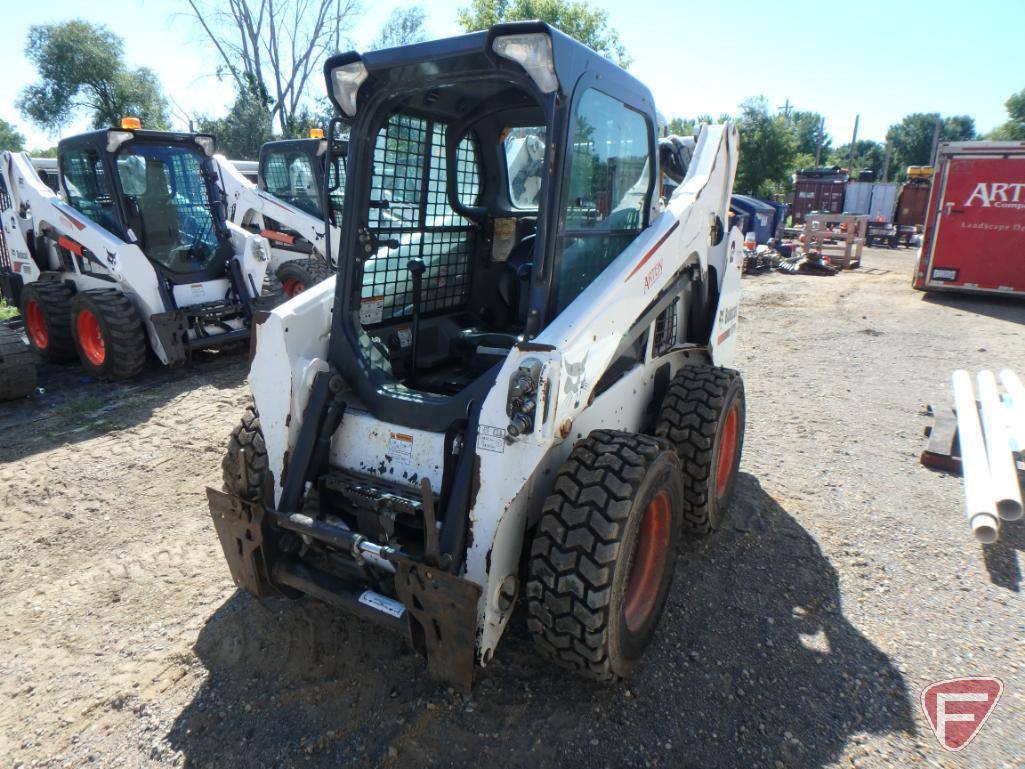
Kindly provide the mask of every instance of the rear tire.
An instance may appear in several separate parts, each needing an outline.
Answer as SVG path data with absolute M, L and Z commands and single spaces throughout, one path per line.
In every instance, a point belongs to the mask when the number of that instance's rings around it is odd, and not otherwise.
M 71 326 L 75 347 L 83 366 L 92 376 L 104 381 L 114 381 L 130 379 L 140 374 L 144 368 L 146 357 L 146 340 L 138 312 L 128 297 L 116 290 L 101 289 L 78 292 L 71 301 Z
M 275 273 L 282 286 L 282 290 L 286 300 L 332 276 L 334 272 L 325 262 L 317 258 L 309 258 L 285 262 Z
M 0 401 L 22 398 L 30 394 L 37 386 L 37 379 L 35 363 L 31 348 L 23 342 L 19 333 L 6 326 L 0 326 Z
M 47 362 L 62 363 L 74 360 L 75 352 L 70 323 L 72 292 L 64 283 L 52 280 L 40 280 L 23 286 L 20 311 L 25 324 L 26 335 L 32 348 Z
M 629 674 L 653 638 L 672 581 L 684 488 L 676 455 L 656 438 L 618 431 L 597 430 L 578 442 L 559 472 L 552 494 L 545 501 L 542 517 L 531 548 L 526 587 L 529 628 L 542 655 L 560 665 L 599 681 L 615 681 Z
M 746 417 L 746 407 L 743 381 L 738 371 L 708 366 L 685 366 L 675 376 L 668 387 L 655 427 L 655 435 L 668 441 L 674 448 L 680 460 L 686 492 L 682 520 L 685 533 L 701 535 L 709 533 L 719 527 L 733 497 L 742 452 Z

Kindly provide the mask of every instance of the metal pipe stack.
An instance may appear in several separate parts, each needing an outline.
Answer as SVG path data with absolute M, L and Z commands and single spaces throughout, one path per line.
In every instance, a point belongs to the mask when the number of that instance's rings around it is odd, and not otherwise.
M 953 373 L 952 378 L 965 492 L 966 513 L 973 532 L 980 543 L 989 544 L 997 540 L 1001 520 L 1016 520 L 1022 517 L 1023 505 L 1013 450 L 1025 450 L 1022 440 L 1025 435 L 1025 389 L 1014 372 L 1007 370 L 1001 371 L 1000 380 L 1008 394 L 1002 401 L 996 379 L 991 371 L 981 371 L 977 377 L 979 400 L 978 406 L 968 372 L 959 369 Z

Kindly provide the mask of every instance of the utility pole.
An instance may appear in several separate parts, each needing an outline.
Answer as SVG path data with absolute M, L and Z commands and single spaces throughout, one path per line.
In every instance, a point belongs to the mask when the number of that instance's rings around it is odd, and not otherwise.
M 929 165 L 934 167 L 939 140 L 941 124 L 941 119 L 937 117 L 934 127 L 934 129 L 931 147 Z
M 817 168 L 820 164 L 822 146 L 824 142 L 825 134 L 824 126 L 825 122 L 824 116 L 821 117 L 816 139 L 816 148 L 814 164 Z
M 789 98 L 787 98 L 784 105 L 780 108 L 786 120 L 789 122 L 791 113 L 793 108 L 789 101 Z
M 892 141 L 887 140 L 886 144 L 883 164 L 881 181 L 886 182 L 888 178 L 889 168 L 891 160 L 892 150 L 893 148 Z
M 853 173 L 853 168 L 856 157 L 856 146 L 860 116 L 861 115 L 856 115 L 850 149 L 849 156 L 848 173 L 849 175 Z

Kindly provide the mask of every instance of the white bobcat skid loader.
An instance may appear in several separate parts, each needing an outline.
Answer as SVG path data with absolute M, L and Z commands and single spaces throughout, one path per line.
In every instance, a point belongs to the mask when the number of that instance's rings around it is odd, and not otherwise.
M 715 529 L 733 493 L 744 433 L 745 409 L 741 376 L 726 367 L 733 359 L 740 283 L 741 235 L 724 229 L 739 148 L 733 126 L 702 126 L 684 180 L 664 208 L 659 204 L 656 112 L 648 88 L 604 58 L 545 24 L 526 21 L 429 44 L 331 58 L 326 65 L 327 88 L 337 109 L 351 119 L 339 275 L 278 308 L 259 326 L 250 381 L 256 404 L 233 433 L 223 465 L 227 493 L 208 489 L 212 514 L 234 581 L 257 595 L 313 596 L 407 634 L 434 674 L 463 687 L 490 661 L 519 596 L 524 596 L 529 627 L 543 656 L 596 679 L 613 680 L 629 673 L 652 638 L 671 583 L 679 537 Z M 544 158 L 524 180 L 519 152 L 524 136 L 543 136 Z
M 164 133 L 123 128 L 97 131 L 61 140 L 58 148 L 61 194 L 43 182 L 25 153 L 0 154 L 0 290 L 7 301 L 19 305 L 30 344 L 44 359 L 60 363 L 78 356 L 87 371 L 102 379 L 124 379 L 138 374 L 144 366 L 147 344 L 164 365 L 183 364 L 194 349 L 215 347 L 248 338 L 254 308 L 265 274 L 269 248 L 266 240 L 226 221 L 212 155 L 214 140 L 208 135 Z
M 332 244 L 337 246 L 341 235 L 339 228 L 343 203 L 347 142 L 335 139 L 328 167 L 327 140 L 321 136 L 314 138 L 270 142 L 263 145 L 260 152 L 258 183 L 254 184 L 243 176 L 232 162 L 218 155 L 216 159 L 230 220 L 248 230 L 261 233 L 271 244 L 271 255 L 268 270 L 280 283 L 285 297 L 289 298 L 333 275 L 336 267 L 329 253 Z

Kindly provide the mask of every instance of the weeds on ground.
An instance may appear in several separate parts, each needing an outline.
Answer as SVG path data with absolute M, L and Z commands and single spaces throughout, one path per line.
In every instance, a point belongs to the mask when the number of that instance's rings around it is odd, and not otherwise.
M 0 321 L 2 321 L 18 316 L 19 313 L 17 307 L 9 305 L 4 300 L 0 300 Z

